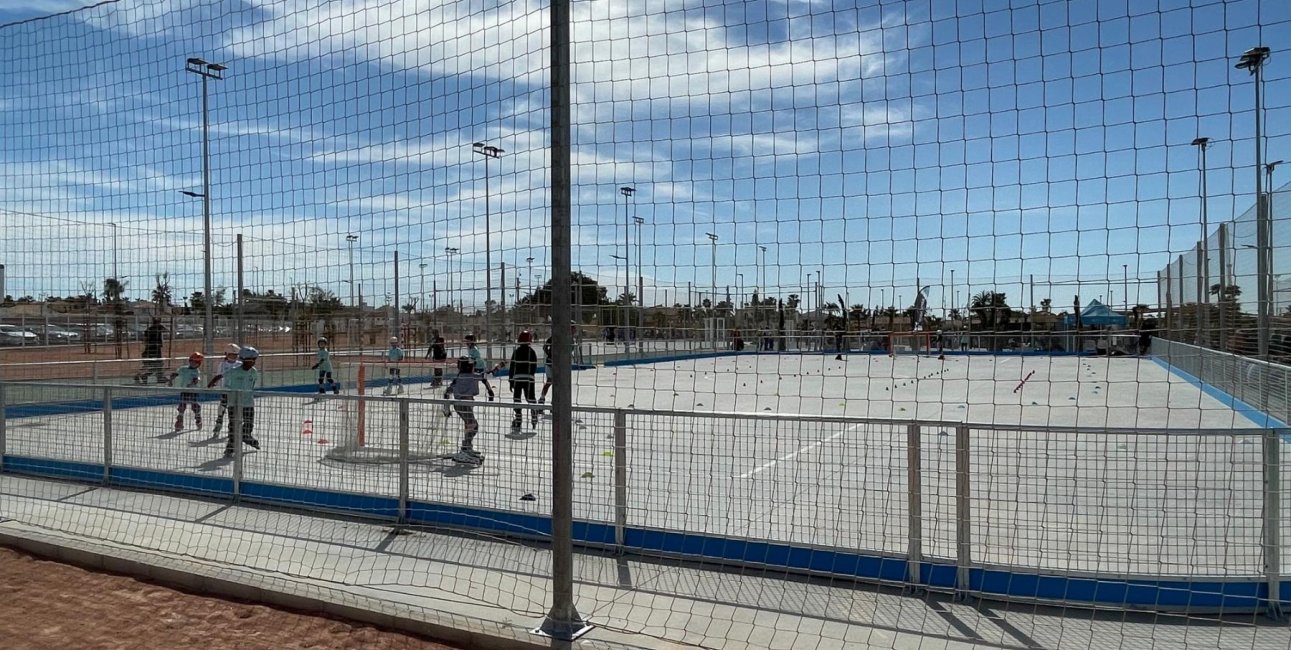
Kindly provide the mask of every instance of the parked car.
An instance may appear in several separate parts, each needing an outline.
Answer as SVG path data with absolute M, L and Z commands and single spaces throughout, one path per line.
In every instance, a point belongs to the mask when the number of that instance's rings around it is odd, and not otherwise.
M 39 341 L 39 337 L 34 333 L 13 325 L 0 325 L 0 345 L 12 346 L 29 345 L 37 345 Z
M 37 334 L 43 335 L 44 342 L 49 345 L 79 343 L 82 337 L 80 333 L 53 324 L 35 327 Z

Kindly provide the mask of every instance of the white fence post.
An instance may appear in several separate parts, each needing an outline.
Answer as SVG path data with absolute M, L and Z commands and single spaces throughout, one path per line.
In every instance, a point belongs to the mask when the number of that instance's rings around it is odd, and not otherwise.
M 614 496 L 615 544 L 618 551 L 623 552 L 625 541 L 625 531 L 627 524 L 627 479 L 628 465 L 626 440 L 627 436 L 627 412 L 620 409 L 614 412 L 614 422 L 613 426 L 614 444 L 613 462 L 614 468 Z
M 240 496 L 243 468 L 242 411 L 242 394 L 240 390 L 231 390 L 229 394 L 229 439 L 233 449 L 232 496 L 236 501 Z
M 921 426 L 913 423 L 907 426 L 907 473 L 908 545 L 907 549 L 908 579 L 911 589 L 918 589 L 921 584 L 922 548 L 923 539 L 922 526 L 921 445 Z
M 1265 612 L 1269 617 L 1278 619 L 1282 618 L 1282 607 L 1280 591 L 1281 557 L 1281 519 L 1280 438 L 1284 430 L 1270 428 L 1265 430 L 1262 438 L 1263 464 L 1263 474 L 1262 543 L 1264 555 L 1264 569 L 1268 593 Z
M 408 400 L 400 399 L 398 403 L 399 407 L 399 465 L 398 506 L 397 521 L 399 525 L 406 524 L 408 517 L 409 483 L 409 454 L 410 409 Z
M 105 485 L 110 482 L 110 471 L 113 459 L 112 454 L 113 441 L 112 426 L 112 387 L 104 387 L 103 392 L 102 410 L 103 414 L 103 467 L 102 480 Z
M 971 472 L 970 459 L 970 431 L 967 425 L 958 425 L 956 429 L 955 446 L 956 496 L 956 586 L 957 598 L 965 599 L 970 589 L 970 569 L 972 562 Z
M 4 459 L 7 449 L 7 442 L 6 444 L 7 432 L 7 408 L 5 385 L 0 382 L 0 473 L 4 472 Z

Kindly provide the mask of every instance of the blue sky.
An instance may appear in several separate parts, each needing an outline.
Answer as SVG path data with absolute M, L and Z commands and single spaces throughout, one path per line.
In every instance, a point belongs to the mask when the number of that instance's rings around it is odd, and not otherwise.
M 1278 47 L 1291 41 L 1291 2 L 756 2 L 717 4 L 681 0 L 665 2 L 579 2 L 574 9 L 575 266 L 620 286 L 624 209 L 618 186 L 637 187 L 630 213 L 644 218 L 642 251 L 647 303 L 683 302 L 688 282 L 708 295 L 715 266 L 717 294 L 765 284 L 775 296 L 799 293 L 822 272 L 827 300 L 845 291 L 851 303 L 912 303 L 917 283 L 934 286 L 931 306 L 966 301 L 970 290 L 1003 289 L 1016 307 L 1030 303 L 1023 282 L 1036 276 L 1035 301 L 1051 296 L 1059 310 L 1080 295 L 1156 302 L 1156 272 L 1199 238 L 1195 136 L 1209 136 L 1210 222 L 1247 211 L 1254 181 L 1251 80 L 1231 66 L 1237 54 L 1260 42 L 1275 48 L 1265 76 L 1269 158 L 1291 158 L 1291 58 Z M 506 150 L 489 168 L 493 265 L 506 262 L 509 301 L 520 265 L 522 286 L 548 277 L 545 4 L 360 0 L 317 7 L 303 0 L 125 0 L 0 30 L 0 211 L 11 234 L 0 243 L 10 295 L 69 294 L 112 273 L 114 228 L 119 272 L 141 296 L 163 270 L 184 295 L 201 286 L 200 203 L 178 193 L 201 188 L 199 83 L 182 65 L 188 55 L 226 63 L 229 77 L 211 85 L 216 286 L 231 286 L 233 234 L 245 235 L 247 285 L 280 290 L 309 282 L 349 296 L 346 233 L 356 233 L 355 278 L 377 303 L 393 290 L 392 252 L 401 252 L 404 296 L 431 289 L 482 305 L 485 261 L 484 163 L 469 147 L 481 139 Z M 43 0 L 0 6 L 0 24 L 93 3 Z M 705 232 L 719 235 L 716 258 Z

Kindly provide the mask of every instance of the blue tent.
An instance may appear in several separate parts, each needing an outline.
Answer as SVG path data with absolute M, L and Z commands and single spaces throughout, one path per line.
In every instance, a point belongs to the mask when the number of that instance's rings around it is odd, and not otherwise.
M 1093 300 L 1081 311 L 1080 324 L 1085 326 L 1108 327 L 1106 326 L 1127 327 L 1128 320 L 1126 316 L 1118 313 L 1097 300 Z M 1074 327 L 1076 323 L 1075 315 L 1067 314 L 1064 319 L 1064 327 Z

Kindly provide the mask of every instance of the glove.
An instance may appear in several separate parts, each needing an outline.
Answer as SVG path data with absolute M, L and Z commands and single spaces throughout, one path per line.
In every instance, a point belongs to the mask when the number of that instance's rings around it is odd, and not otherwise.
M 444 417 L 448 418 L 452 416 L 452 409 L 449 403 L 444 403 L 441 407 L 441 412 Z
M 492 403 L 495 399 L 495 394 L 491 389 L 488 393 L 488 401 Z
M 514 391 L 514 384 L 513 380 L 508 380 L 508 389 L 512 391 Z
M 311 365 L 311 370 L 314 370 L 318 368 L 320 364 L 317 363 L 312 366 Z

